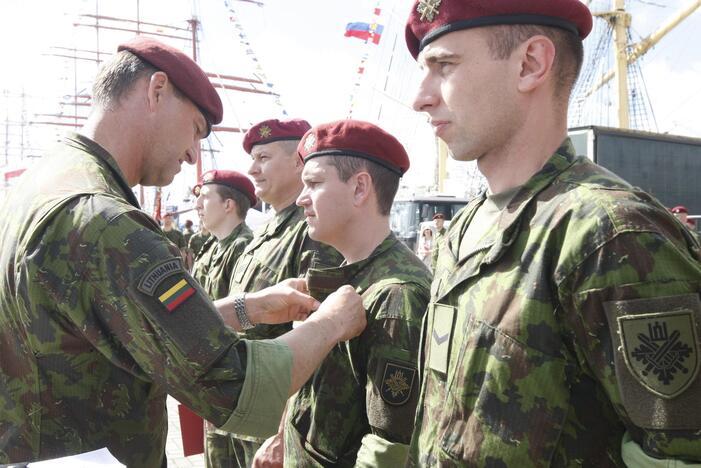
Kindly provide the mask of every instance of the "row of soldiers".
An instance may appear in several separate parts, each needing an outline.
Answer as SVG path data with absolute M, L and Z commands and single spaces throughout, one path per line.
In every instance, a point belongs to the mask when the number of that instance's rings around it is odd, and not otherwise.
M 701 254 L 698 240 L 653 198 L 575 153 L 566 129 L 568 98 L 581 66 L 584 40 L 592 28 L 592 15 L 580 0 L 417 0 L 405 25 L 407 46 L 423 73 L 413 108 L 428 115 L 432 126 L 457 160 L 476 160 L 489 188 L 455 216 L 440 243 L 434 275 L 389 232 L 388 214 L 401 176 L 410 168 L 407 153 L 395 138 L 372 123 L 347 120 L 311 126 L 305 122 L 269 120 L 253 126 L 243 139 L 253 185 L 244 174 L 221 171 L 206 173 L 198 186 L 198 208 L 217 242 L 190 276 L 176 246 L 167 241 L 157 223 L 140 210 L 131 186 L 169 184 L 184 162 L 196 162 L 196 146 L 224 116 L 220 98 L 201 69 L 183 53 L 148 38 L 128 41 L 98 75 L 93 90 L 95 105 L 81 133 L 70 135 L 6 200 L 7 222 L 0 229 L 0 463 L 42 459 L 105 447 L 129 467 L 165 467 L 166 394 L 170 394 L 208 420 L 207 457 L 210 466 L 576 466 L 601 467 L 690 465 L 701 462 L 701 341 Z M 259 198 L 272 205 L 276 216 L 256 235 L 244 226 L 245 211 Z

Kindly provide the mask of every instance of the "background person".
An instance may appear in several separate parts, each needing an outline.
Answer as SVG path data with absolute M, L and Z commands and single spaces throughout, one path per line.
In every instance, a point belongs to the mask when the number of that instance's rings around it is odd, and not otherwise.
M 431 227 L 425 227 L 422 231 L 417 247 L 417 254 L 420 260 L 426 264 L 429 268 L 431 265 L 432 255 L 434 246 L 433 239 L 433 232 Z
M 440 246 L 443 241 L 446 232 L 446 228 L 444 226 L 445 217 L 443 213 L 439 212 L 433 215 L 433 220 L 435 228 L 435 232 L 433 241 L 433 245 L 431 263 L 431 270 L 435 273 L 439 251 Z
M 303 164 L 296 151 L 299 140 L 310 127 L 307 121 L 296 119 L 286 120 L 270 119 L 256 124 L 246 132 L 243 142 L 244 150 L 251 155 L 251 164 L 248 171 L 253 180 L 257 196 L 274 209 L 275 216 L 255 233 L 254 239 L 250 242 L 238 260 L 231 276 L 230 293 L 248 293 L 255 292 L 288 278 L 302 277 L 312 265 L 338 265 L 342 259 L 336 250 L 310 239 L 302 210 L 294 204 L 302 189 L 301 175 Z M 266 437 L 251 437 L 241 434 L 228 434 L 224 431 L 216 431 L 207 440 L 207 466 L 250 466 L 257 449 Z M 275 338 L 292 329 L 292 323 L 273 325 L 260 325 L 243 331 L 241 336 L 253 340 L 267 340 Z

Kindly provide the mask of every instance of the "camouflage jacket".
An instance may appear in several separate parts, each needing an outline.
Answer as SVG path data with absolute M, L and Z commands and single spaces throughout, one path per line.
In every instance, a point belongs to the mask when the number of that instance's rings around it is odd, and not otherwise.
M 430 294 L 430 273 L 425 265 L 391 233 L 367 259 L 348 265 L 327 269 L 309 269 L 307 277 L 311 295 L 321 300 L 344 284 L 351 284 L 361 294 L 368 317 L 368 326 L 359 337 L 336 346 L 288 406 L 285 434 L 285 466 L 295 467 L 322 466 L 355 466 L 361 445 L 367 443 L 366 436 L 373 434 L 390 444 L 404 444 L 400 460 L 393 460 L 392 466 L 400 466 L 405 461 L 418 399 L 418 378 L 416 370 L 421 323 Z M 377 455 L 365 451 L 365 465 L 373 466 Z
M 200 231 L 193 234 L 188 242 L 188 248 L 192 251 L 195 261 L 204 253 L 203 248 L 213 236 L 210 233 L 204 234 Z
M 167 238 L 180 249 L 183 249 L 187 247 L 187 243 L 184 236 L 182 232 L 174 228 L 169 231 L 163 230 L 165 237 Z
M 278 283 L 283 280 L 303 276 L 311 265 L 339 265 L 343 258 L 333 248 L 310 239 L 307 233 L 307 227 L 302 208 L 292 204 L 280 212 L 257 232 L 236 263 L 229 290 L 230 294 L 241 292 L 255 292 Z M 277 337 L 292 329 L 291 323 L 277 325 L 260 325 L 240 334 L 250 339 L 268 339 Z
M 445 235 L 446 231 L 446 227 L 436 231 L 434 235 L 433 246 L 432 253 L 431 266 L 432 271 L 435 271 L 437 264 L 440 247 L 444 242 Z
M 207 280 L 210 266 L 217 242 L 216 236 L 209 236 L 204 242 L 200 248 L 192 268 L 192 276 L 197 280 L 199 284 L 205 287 Z
M 253 237 L 253 233 L 243 221 L 226 237 L 216 243 L 212 250 L 208 267 L 207 275 L 205 280 L 204 287 L 212 299 L 219 299 L 227 296 L 229 289 L 231 276 L 237 260 Z
M 180 251 L 166 239 L 155 221 L 139 209 L 137 201 L 113 158 L 101 147 L 84 136 L 71 135 L 47 158 L 23 175 L 25 183 L 9 194 L 1 211 L 6 215 L 0 230 L 0 464 L 51 458 L 106 447 L 128 467 L 158 467 L 163 461 L 167 427 L 165 400 L 168 393 L 218 425 L 225 423 L 236 406 L 245 376 L 247 347 L 223 322 L 205 293 L 183 269 Z
M 472 201 L 452 221 L 440 253 L 422 340 L 422 389 L 410 454 L 410 466 L 551 466 L 622 467 L 621 440 L 625 430 L 651 456 L 701 461 L 701 381 L 698 377 L 701 269 L 698 244 L 658 202 L 585 158 L 577 158 L 568 139 L 544 167 L 521 188 L 480 242 L 460 257 L 460 239 L 484 196 Z

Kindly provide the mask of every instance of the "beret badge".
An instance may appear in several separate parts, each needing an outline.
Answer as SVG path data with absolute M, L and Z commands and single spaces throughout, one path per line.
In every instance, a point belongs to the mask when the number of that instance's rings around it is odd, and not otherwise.
M 304 145 L 305 151 L 309 151 L 313 148 L 316 143 L 316 138 L 314 134 L 309 134 L 305 141 Z
M 267 138 L 271 135 L 272 131 L 272 130 L 269 126 L 265 125 L 265 126 L 260 127 L 259 132 L 260 137 L 263 138 Z
M 425 21 L 432 22 L 439 11 L 438 11 L 442 0 L 420 0 L 417 7 L 417 12 L 421 14 L 420 20 Z

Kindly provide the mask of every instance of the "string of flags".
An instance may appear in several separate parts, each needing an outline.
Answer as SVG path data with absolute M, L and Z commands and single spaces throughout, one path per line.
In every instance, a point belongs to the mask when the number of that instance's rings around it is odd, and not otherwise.
M 370 55 L 369 50 L 369 44 L 379 45 L 384 28 L 385 27 L 378 23 L 381 15 L 380 0 L 378 0 L 374 8 L 372 22 L 368 23 L 364 22 L 352 22 L 347 24 L 344 36 L 362 39 L 365 43 L 365 47 L 358 66 L 355 79 L 350 98 L 350 105 L 348 118 L 352 118 L 355 107 L 355 98 L 366 68 L 366 63 Z
M 258 58 L 255 53 L 235 10 L 232 4 L 235 1 L 257 4 L 260 7 L 264 6 L 264 2 L 249 0 L 224 0 L 224 4 L 229 13 L 229 20 L 235 29 L 238 40 L 247 55 L 254 64 L 254 73 L 265 85 L 273 94 L 275 104 L 281 109 L 283 117 L 288 115 L 281 101 L 279 93 L 274 92 L 274 85 L 267 77 L 262 67 Z

